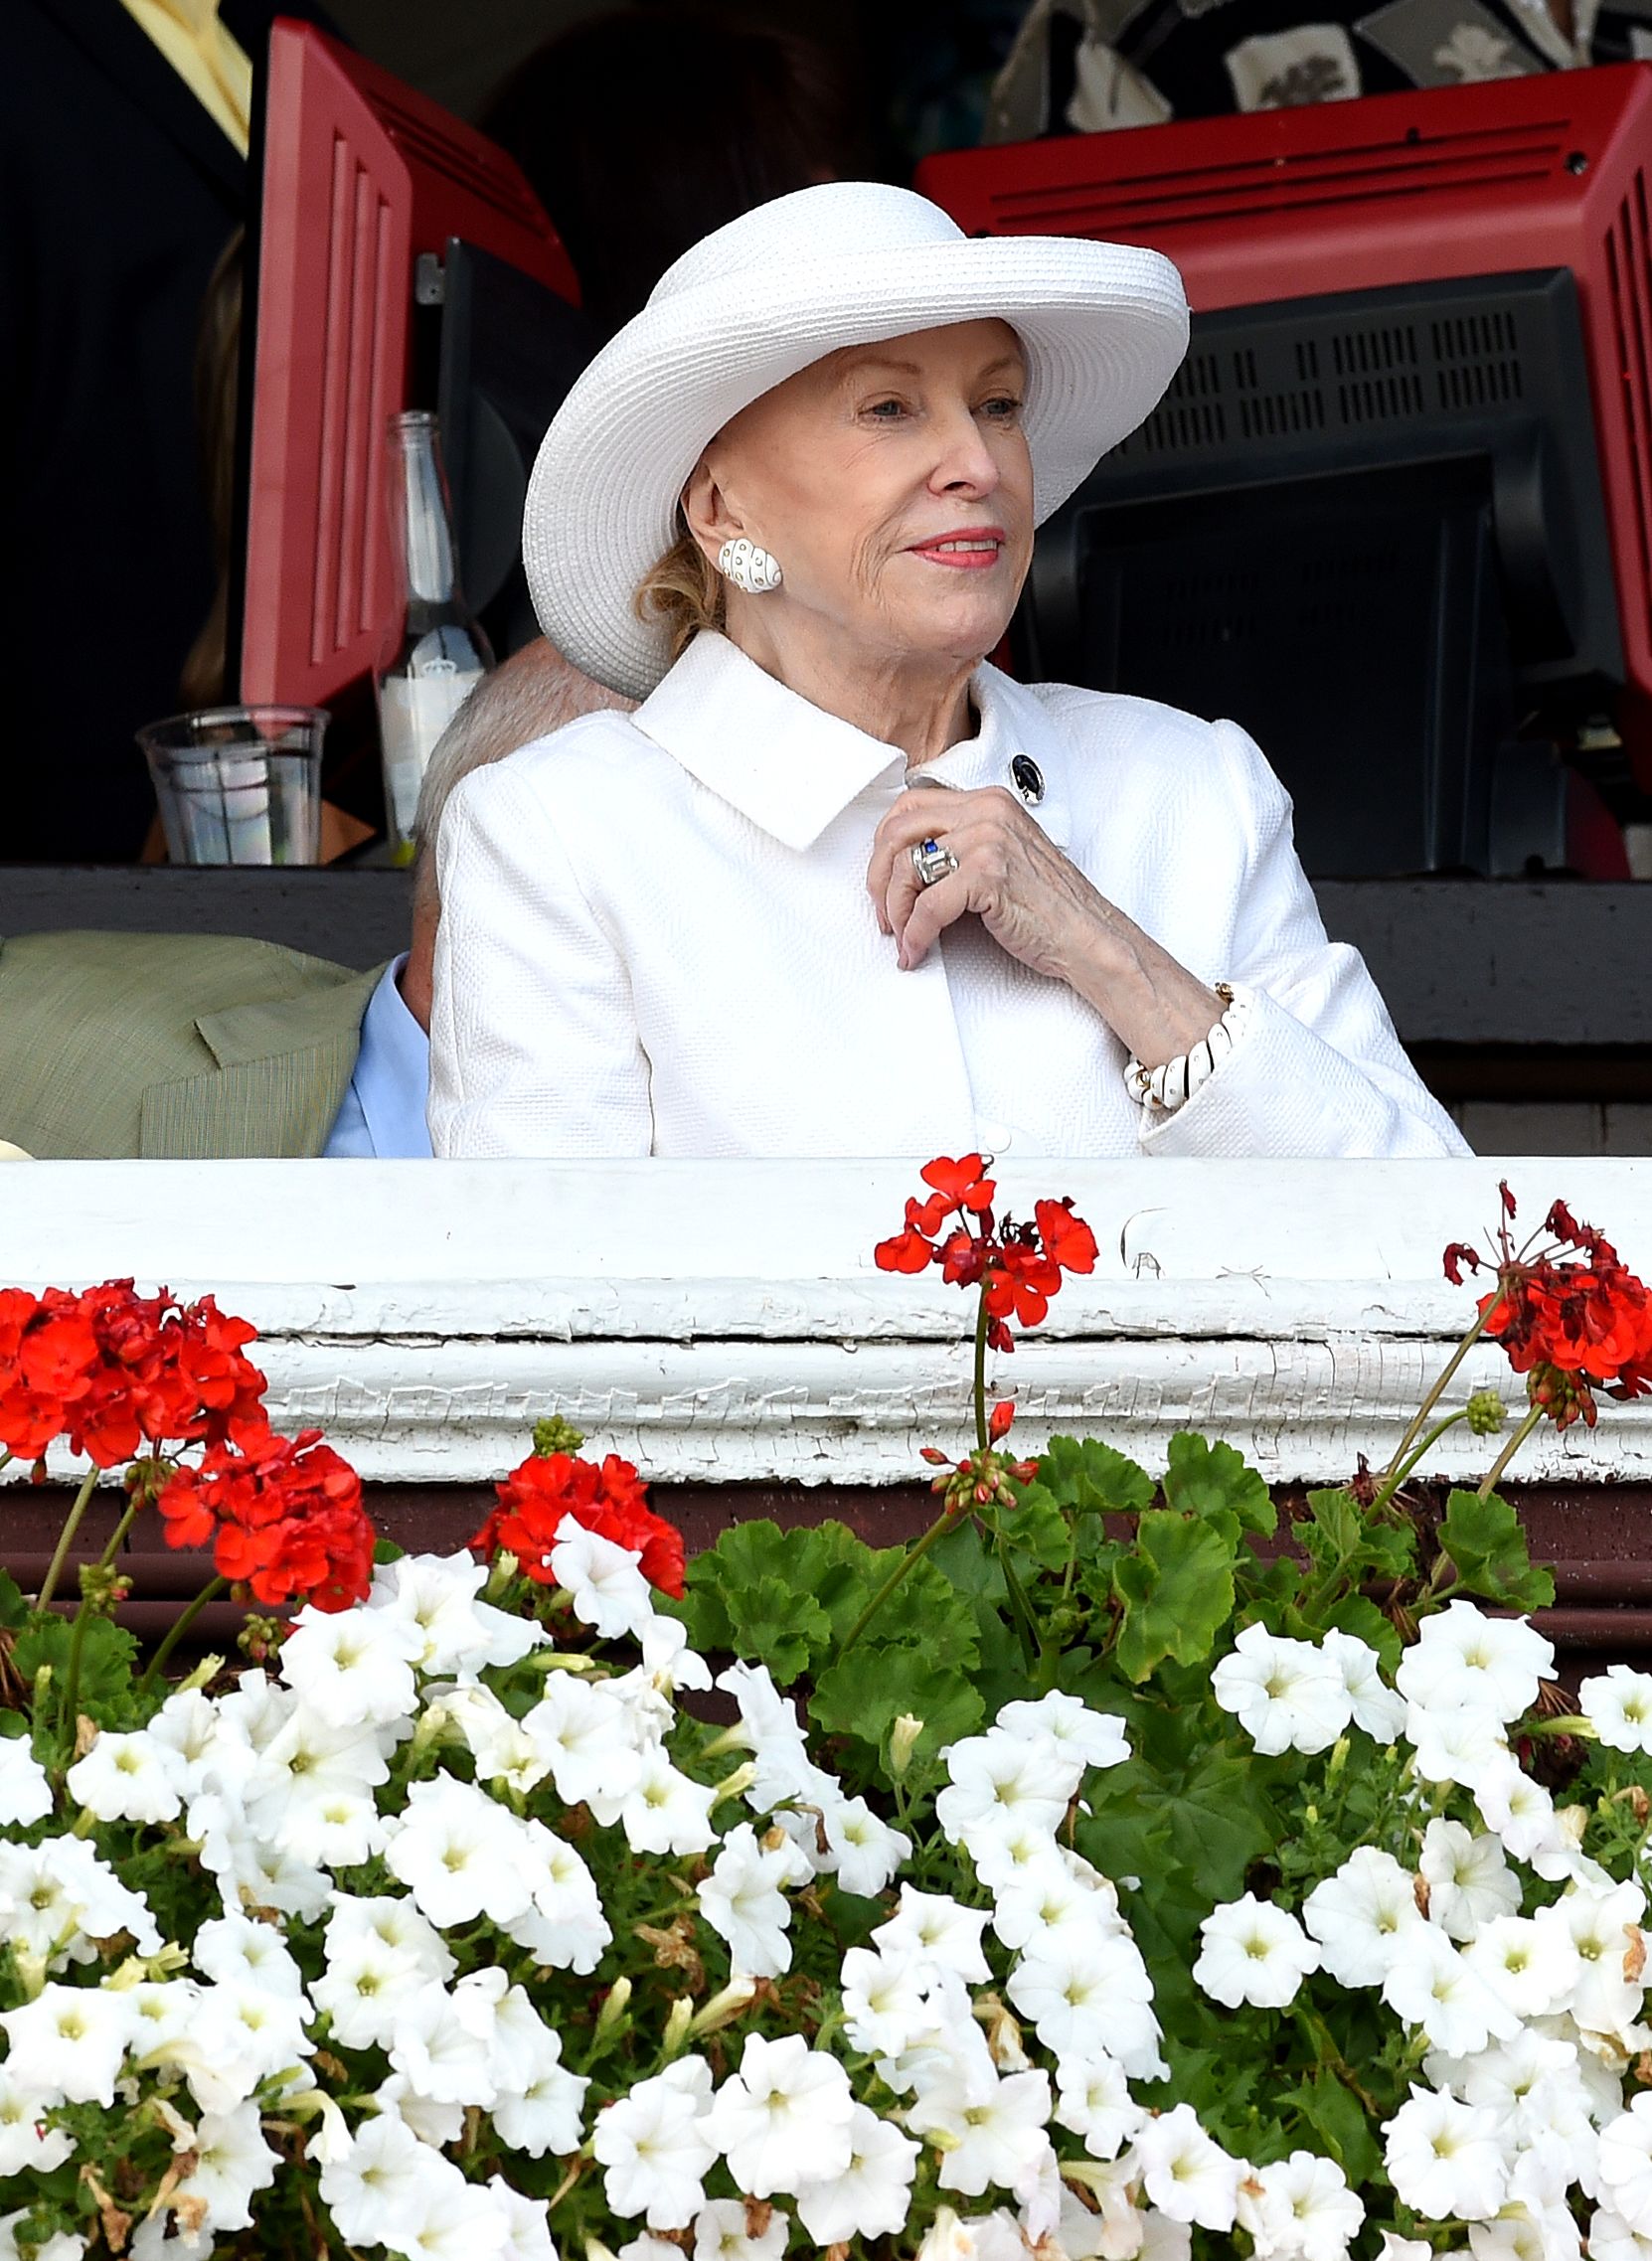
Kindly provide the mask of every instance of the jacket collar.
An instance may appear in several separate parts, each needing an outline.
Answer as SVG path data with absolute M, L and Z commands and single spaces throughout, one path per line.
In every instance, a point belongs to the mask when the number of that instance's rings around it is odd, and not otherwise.
M 723 635 L 707 631 L 699 635 L 630 720 L 704 785 L 789 849 L 804 851 L 863 793 L 881 782 L 894 797 L 908 777 L 903 752 L 814 706 L 764 672 Z M 1017 752 L 1032 756 L 1045 780 L 1045 799 L 1030 811 L 1058 846 L 1069 837 L 1064 748 L 1039 701 L 1000 671 L 985 663 L 972 678 L 971 695 L 979 717 L 978 734 L 951 747 L 914 772 L 959 789 L 999 784 L 1013 790 L 1011 763 Z

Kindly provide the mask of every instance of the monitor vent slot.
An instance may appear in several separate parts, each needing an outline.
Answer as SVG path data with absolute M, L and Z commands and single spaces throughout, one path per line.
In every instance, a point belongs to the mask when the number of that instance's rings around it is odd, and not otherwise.
M 1652 590 L 1652 339 L 1647 332 L 1652 313 L 1652 237 L 1644 172 L 1637 170 L 1606 237 L 1609 300 L 1620 380 L 1621 425 L 1629 463 L 1629 486 L 1642 589 Z
M 1450 316 L 1429 324 L 1439 406 L 1447 410 L 1471 410 L 1518 402 L 1525 394 L 1517 326 L 1508 309 L 1494 309 L 1481 313 Z
M 321 358 L 326 375 L 320 407 L 317 537 L 314 560 L 310 662 L 317 667 L 351 646 L 381 618 L 384 593 L 375 583 L 383 490 L 378 471 L 387 395 L 380 308 L 389 303 L 398 279 L 390 272 L 393 214 L 375 179 L 347 138 L 335 134 L 326 257 L 326 335 Z

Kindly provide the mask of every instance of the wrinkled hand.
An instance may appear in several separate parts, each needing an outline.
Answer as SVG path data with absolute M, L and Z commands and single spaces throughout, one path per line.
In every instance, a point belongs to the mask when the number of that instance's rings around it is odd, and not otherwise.
M 896 939 L 901 967 L 916 968 L 944 929 L 966 913 L 975 913 L 1003 949 L 1041 974 L 1065 980 L 1107 908 L 1102 897 L 1006 789 L 992 787 L 970 791 L 917 788 L 907 790 L 881 822 L 875 837 L 867 884 L 883 931 Z M 925 888 L 912 864 L 910 850 L 930 837 L 939 840 L 958 861 L 958 871 Z
M 1105 898 L 1052 842 L 1015 796 L 1003 788 L 944 790 L 929 786 L 906 790 L 878 826 L 866 881 L 881 928 L 895 940 L 902 969 L 918 967 L 946 927 L 972 912 L 1004 951 L 1040 974 L 1063 982 L 1092 1005 L 1134 1054 L 1150 1066 L 1175 1057 L 1203 1038 L 1223 1012 L 1217 995 Z M 957 860 L 958 870 L 926 888 L 916 875 L 910 851 L 933 837 Z

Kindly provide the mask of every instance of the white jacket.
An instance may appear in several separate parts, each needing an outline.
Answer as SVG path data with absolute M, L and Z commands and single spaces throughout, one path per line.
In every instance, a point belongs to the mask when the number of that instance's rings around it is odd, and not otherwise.
M 1047 788 L 1032 816 L 1104 894 L 1197 975 L 1253 993 L 1240 1043 L 1185 1107 L 1149 1120 L 1124 1083 L 1125 1050 L 1091 1006 L 1003 953 L 973 918 L 955 925 L 917 970 L 902 972 L 864 884 L 874 830 L 905 784 L 904 756 L 792 694 L 719 635 L 702 634 L 635 715 L 593 714 L 464 780 L 441 823 L 430 1112 L 434 1152 L 450 1156 L 909 1156 L 982 1150 L 999 1155 L 1435 1156 L 1467 1151 L 1413 1072 L 1358 953 L 1328 941 L 1292 845 L 1289 800 L 1246 734 L 1161 706 L 1063 686 L 1024 687 L 985 665 L 973 682 L 980 731 L 928 764 L 924 773 L 960 788 L 1009 783 L 1013 755 L 1031 755 Z

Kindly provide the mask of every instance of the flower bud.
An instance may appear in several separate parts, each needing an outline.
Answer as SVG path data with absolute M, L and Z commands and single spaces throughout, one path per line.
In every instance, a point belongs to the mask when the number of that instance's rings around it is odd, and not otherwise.
M 694 2005 L 692 1999 L 685 1996 L 673 2001 L 664 2031 L 662 2048 L 668 2058 L 676 2055 L 685 2045 L 693 2028 L 694 2017 Z
M 519 1571 L 518 1558 L 507 1549 L 501 1548 L 493 1559 L 483 1590 L 482 1599 L 497 1603 Z
M 610 1987 L 598 2015 L 593 2033 L 593 2047 L 597 2047 L 614 2033 L 626 2017 L 633 1989 L 631 1978 L 621 1975 Z
M 1348 1760 L 1351 1745 L 1349 1736 L 1345 1734 L 1338 1739 L 1331 1752 L 1328 1764 L 1328 1775 L 1333 1779 L 1342 1771 Z
M 752 1978 L 740 1978 L 733 1981 L 710 1998 L 694 2016 L 689 2027 L 691 2038 L 700 2039 L 732 2023 L 744 2013 L 756 1996 L 758 1983 Z
M 1507 1417 L 1505 1406 L 1496 1391 L 1488 1388 L 1476 1391 L 1468 1399 L 1466 1409 L 1467 1423 L 1472 1434 L 1479 1436 L 1495 1434 L 1503 1427 Z
M 585 1440 L 584 1434 L 558 1414 L 536 1422 L 533 1432 L 533 1456 L 549 1458 L 559 1454 L 574 1455 L 579 1452 Z
M 728 1800 L 741 1797 L 751 1787 L 757 1777 L 754 1763 L 747 1762 L 737 1768 L 716 1787 L 712 1802 L 712 1811 Z
M 176 1685 L 173 1694 L 181 1694 L 203 1690 L 214 1680 L 223 1669 L 225 1662 L 224 1656 L 207 1655 L 190 1674 Z
M 737 1721 L 726 1728 L 705 1745 L 701 1755 L 706 1758 L 718 1757 L 735 1750 L 750 1751 L 754 1746 L 749 1732 L 743 1722 Z
M 924 1720 L 911 1714 L 903 1714 L 897 1717 L 891 1730 L 889 1760 L 891 1773 L 898 1780 L 904 1776 L 909 1765 L 916 1744 L 923 1731 Z

